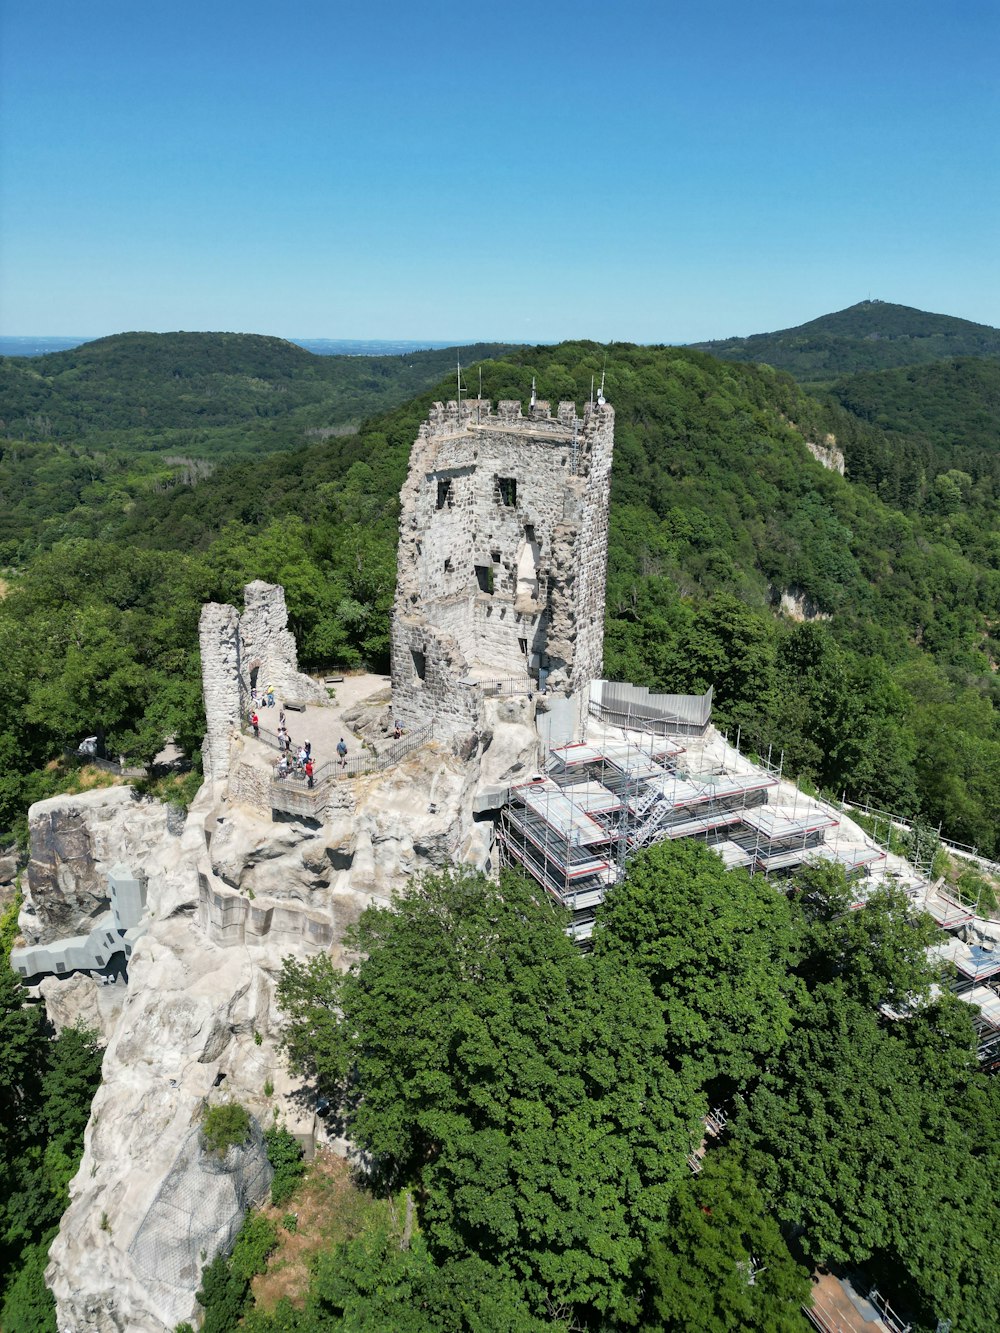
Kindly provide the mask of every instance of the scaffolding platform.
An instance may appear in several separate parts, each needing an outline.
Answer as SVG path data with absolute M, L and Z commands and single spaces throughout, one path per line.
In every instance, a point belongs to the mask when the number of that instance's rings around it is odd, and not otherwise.
M 864 868 L 885 860 L 885 853 L 875 848 L 851 846 L 845 848 L 823 844 L 812 849 L 812 855 L 817 858 L 830 861 L 843 867 L 848 872 Z
M 752 855 L 732 840 L 726 839 L 714 844 L 710 844 L 711 850 L 715 852 L 722 860 L 727 869 L 742 868 L 747 868 L 752 865 L 753 859 Z
M 617 731 L 608 738 L 591 733 L 589 740 L 555 747 L 547 754 L 543 774 L 509 787 L 500 818 L 499 839 L 501 864 L 523 868 L 572 914 L 571 935 L 582 942 L 590 938 L 596 913 L 608 888 L 623 875 L 630 855 L 658 841 L 698 838 L 719 855 L 726 867 L 767 873 L 793 867 L 821 855 L 855 872 L 885 860 L 882 850 L 855 837 L 849 845 L 825 847 L 825 831 L 839 827 L 838 815 L 820 802 L 801 796 L 796 803 L 768 804 L 771 791 L 779 788 L 781 771 L 748 762 L 722 740 L 689 739 L 686 748 L 673 736 Z
M 789 814 L 780 808 L 765 805 L 744 812 L 743 822 L 770 842 L 782 842 L 804 837 L 837 826 L 840 822 L 817 806 L 800 814 Z
M 953 966 L 960 979 L 977 983 L 984 982 L 995 977 L 1000 977 L 1000 951 L 989 950 L 980 945 L 972 944 L 956 939 L 944 944 L 932 947 L 928 952 L 930 960 Z
M 589 815 L 586 809 L 579 807 L 563 788 L 550 779 L 543 780 L 512 789 L 512 797 L 521 800 L 528 811 L 535 815 L 560 839 L 565 839 L 569 846 L 585 846 L 606 843 L 609 839 L 609 831 Z
M 732 827 L 742 822 L 743 812 L 739 810 L 719 811 L 700 817 L 685 819 L 675 823 L 669 823 L 664 826 L 664 835 L 671 840 L 708 833 L 719 829 Z M 747 858 L 747 865 L 753 859 L 750 854 L 738 848 Z
M 974 918 L 974 909 L 969 905 L 964 903 L 957 897 L 932 886 L 916 885 L 908 891 L 910 897 L 943 929 L 948 931 L 957 929 L 972 922 Z

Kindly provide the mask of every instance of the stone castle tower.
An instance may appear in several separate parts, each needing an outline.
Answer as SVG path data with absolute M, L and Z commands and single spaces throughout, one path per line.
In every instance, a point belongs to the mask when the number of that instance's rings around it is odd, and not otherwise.
M 579 731 L 591 681 L 602 673 L 609 493 L 614 431 L 614 408 L 606 404 L 588 405 L 581 420 L 573 403 L 561 402 L 554 417 L 547 402 L 535 403 L 524 417 L 520 402 L 474 400 L 436 404 L 418 433 L 401 497 L 402 511 L 392 643 L 392 693 L 395 716 L 408 729 L 432 720 L 441 739 L 483 730 L 483 699 L 496 680 L 533 679 L 545 696 L 547 711 L 561 714 L 560 732 Z

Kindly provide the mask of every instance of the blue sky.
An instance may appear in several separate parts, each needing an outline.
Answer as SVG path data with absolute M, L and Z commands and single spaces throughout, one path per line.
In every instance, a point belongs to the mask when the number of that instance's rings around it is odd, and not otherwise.
M 498 5 L 187 0 L 7 2 L 0 24 L 0 333 L 97 335 L 129 329 L 224 329 L 307 337 L 683 341 L 778 329 L 874 296 L 1000 326 L 1000 7 L 995 0 L 770 0 L 596 4 L 558 0 Z

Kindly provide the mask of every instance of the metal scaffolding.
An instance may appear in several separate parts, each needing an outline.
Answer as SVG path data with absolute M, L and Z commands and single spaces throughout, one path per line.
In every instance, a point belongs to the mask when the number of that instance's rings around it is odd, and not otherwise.
M 687 731 L 682 736 L 625 728 L 594 720 L 588 740 L 550 749 L 543 772 L 510 788 L 499 821 L 500 864 L 523 868 L 571 913 L 570 934 L 582 944 L 590 939 L 598 909 L 609 887 L 623 877 L 628 857 L 658 841 L 697 837 L 718 854 L 726 866 L 768 875 L 785 873 L 807 861 L 831 860 L 855 876 L 866 875 L 885 855 L 870 840 L 841 840 L 839 811 L 782 781 L 780 761 L 749 759 L 716 733 Z

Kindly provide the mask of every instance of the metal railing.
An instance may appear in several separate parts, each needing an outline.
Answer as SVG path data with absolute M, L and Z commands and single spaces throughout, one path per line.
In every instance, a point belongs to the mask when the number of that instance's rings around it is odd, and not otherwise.
M 466 683 L 481 691 L 485 697 L 500 696 L 531 695 L 541 692 L 537 681 L 527 675 L 518 677 L 471 679 Z
M 105 772 L 127 778 L 143 779 L 149 776 L 149 771 L 147 767 L 142 765 L 124 765 L 118 761 L 92 755 L 75 750 L 64 749 L 63 753 L 66 760 L 80 766 L 86 766 L 95 767 Z
M 383 771 L 396 765 L 431 738 L 433 726 L 429 723 L 395 741 L 380 752 L 367 750 L 355 756 L 325 761 L 315 769 L 312 788 L 308 786 L 304 770 L 294 767 L 286 777 L 273 776 L 271 782 L 272 804 L 275 808 L 315 808 L 323 797 L 325 789 L 338 781 Z

